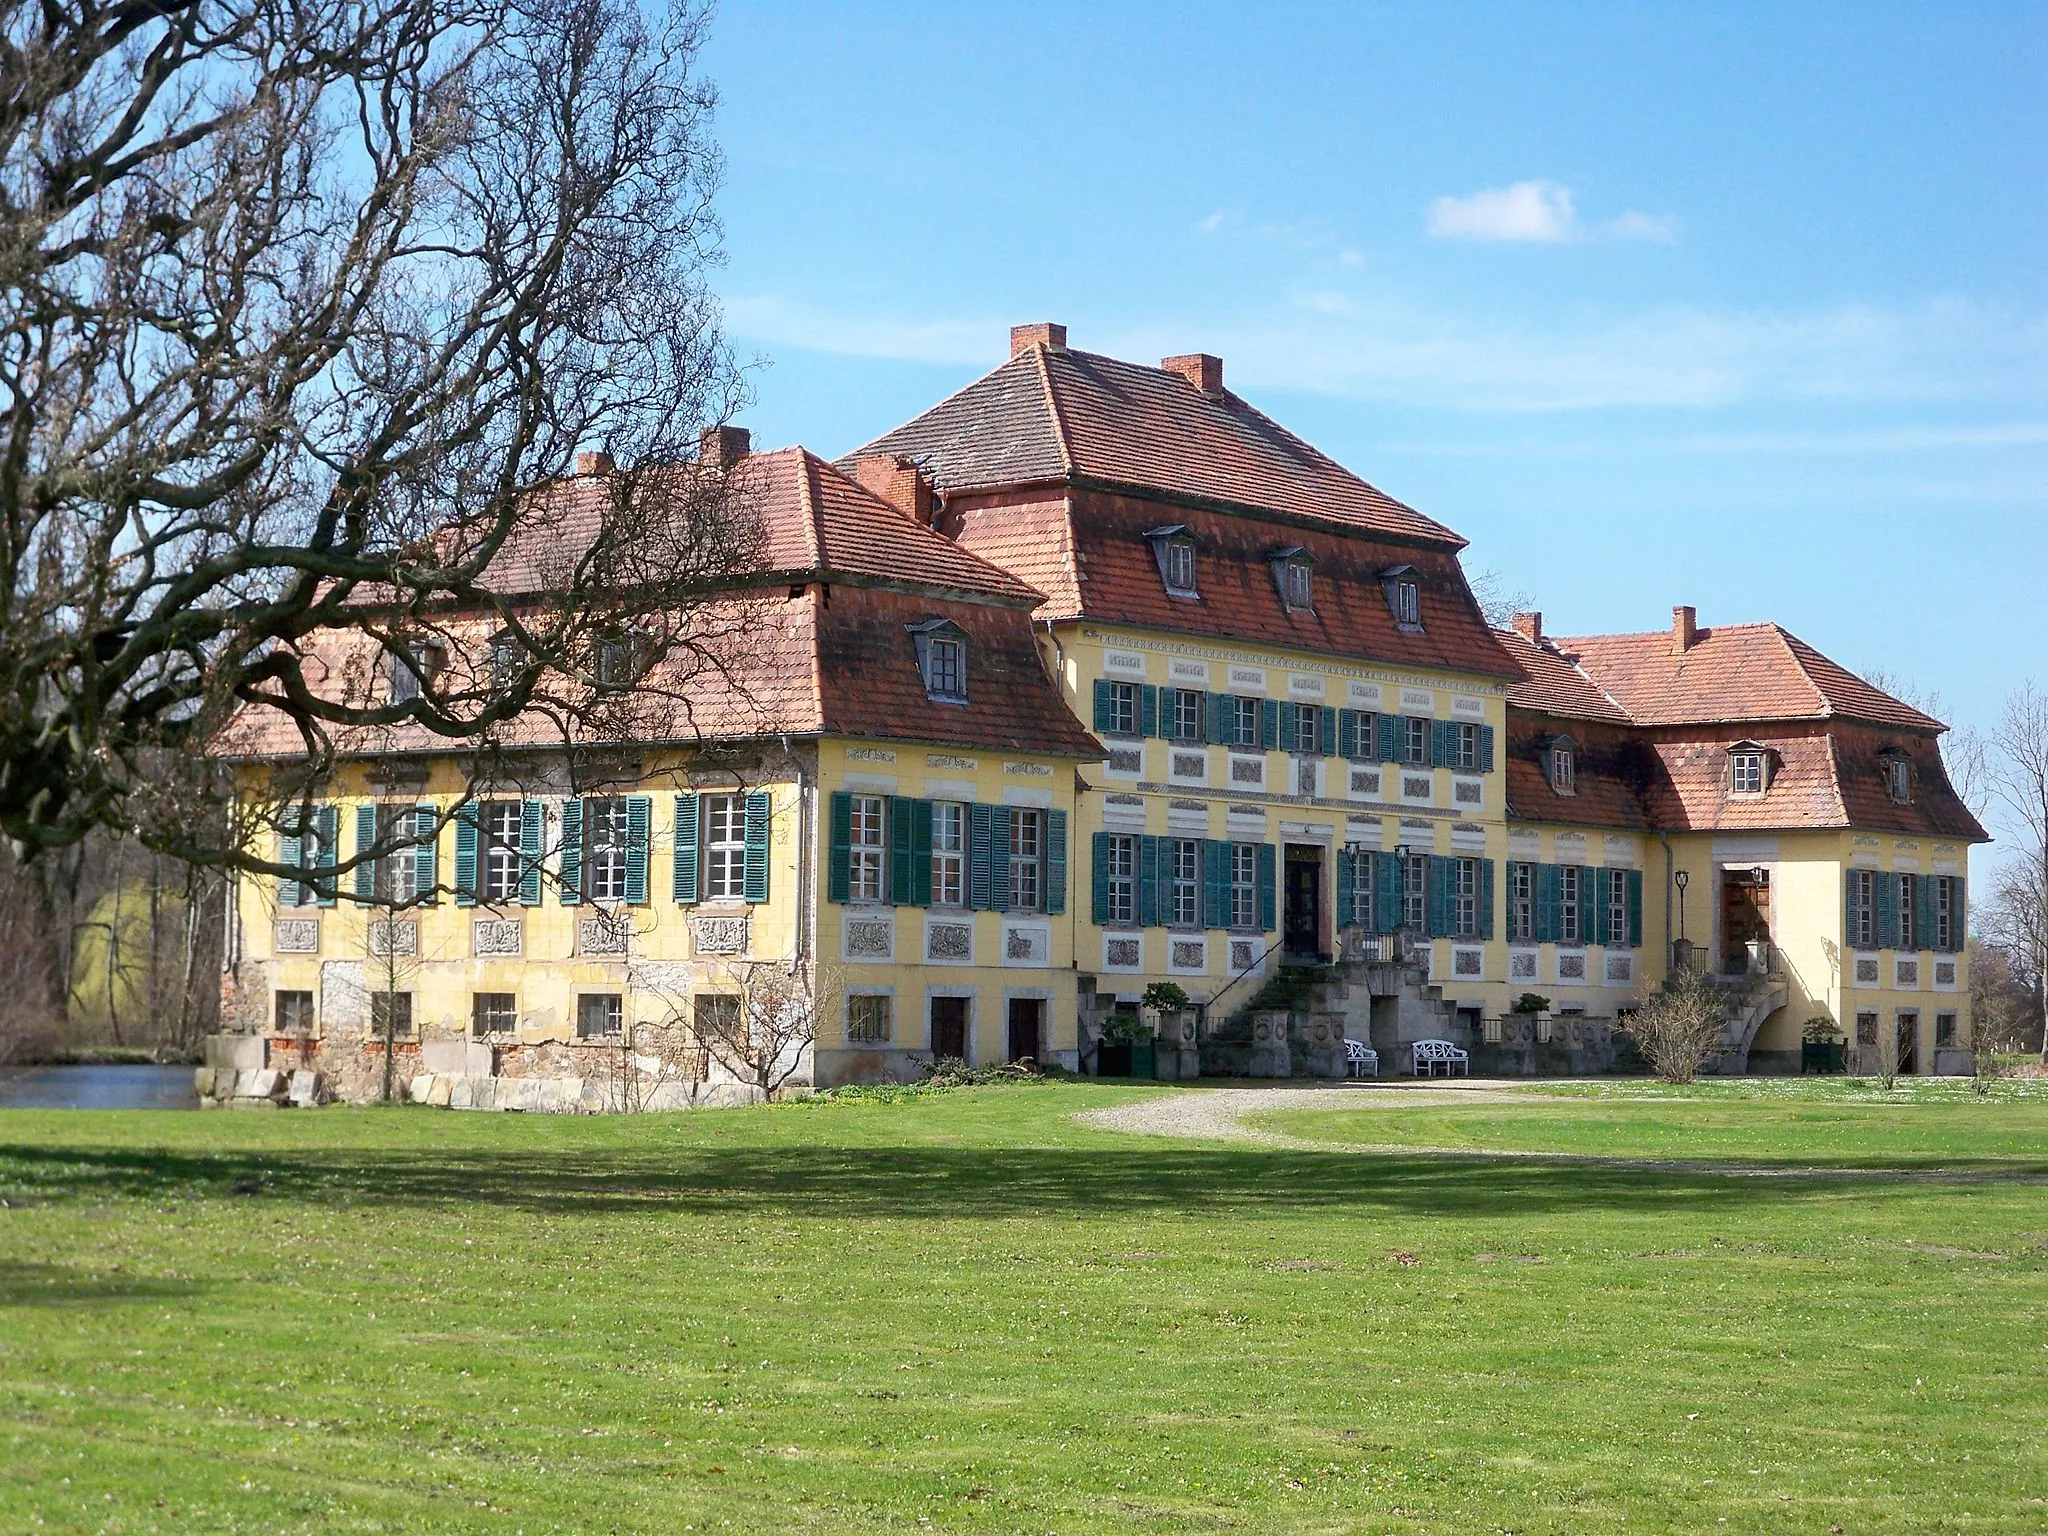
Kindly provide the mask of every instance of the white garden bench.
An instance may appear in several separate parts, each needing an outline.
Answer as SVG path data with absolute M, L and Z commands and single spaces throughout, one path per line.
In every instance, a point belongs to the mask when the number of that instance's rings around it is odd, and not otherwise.
M 1357 1078 L 1369 1075 L 1376 1079 L 1379 1075 L 1379 1059 L 1376 1051 L 1361 1040 L 1347 1038 L 1344 1043 L 1349 1077 Z
M 1469 1076 L 1469 1053 L 1447 1040 L 1429 1039 L 1412 1042 L 1412 1073 L 1418 1077 L 1434 1076 L 1440 1067 L 1446 1076 L 1461 1072 Z

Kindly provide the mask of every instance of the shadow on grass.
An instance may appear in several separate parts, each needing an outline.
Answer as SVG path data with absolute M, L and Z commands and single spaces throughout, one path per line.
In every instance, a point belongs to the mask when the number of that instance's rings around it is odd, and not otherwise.
M 1281 1215 L 1333 1211 L 1488 1218 L 1566 1210 L 1731 1210 L 1839 1194 L 1840 1181 L 1797 1177 L 1745 1178 L 1699 1170 L 1635 1168 L 1388 1152 L 1366 1155 L 1270 1149 L 1135 1148 L 1115 1152 L 1013 1147 L 805 1147 L 685 1149 L 662 1153 L 552 1149 L 526 1153 L 405 1149 L 185 1152 L 25 1145 L 0 1143 L 0 1180 L 46 1201 L 98 1198 L 279 1200 L 372 1206 L 497 1207 L 567 1215 L 632 1212 L 930 1219 L 1155 1210 Z M 1858 1184 L 1872 1199 L 1913 1190 L 1912 1182 Z
M 196 1282 L 104 1272 L 88 1273 L 68 1266 L 27 1262 L 0 1262 L 0 1307 L 80 1305 L 114 1301 L 188 1299 L 200 1288 Z

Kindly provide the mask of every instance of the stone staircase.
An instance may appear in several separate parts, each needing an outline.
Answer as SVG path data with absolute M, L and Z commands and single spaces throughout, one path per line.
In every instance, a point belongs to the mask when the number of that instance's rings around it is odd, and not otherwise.
M 1381 1051 L 1381 1075 L 1390 1075 L 1399 1067 L 1398 1054 L 1415 1038 L 1447 1038 L 1468 1046 L 1441 989 L 1429 983 L 1425 963 L 1402 956 L 1386 945 L 1357 946 L 1335 964 L 1283 962 L 1259 989 L 1222 1019 L 1207 1021 L 1198 1045 L 1203 1076 L 1340 1078 L 1349 1074 L 1344 1043 L 1348 1038 L 1369 1041 Z M 1374 1001 L 1394 1001 L 1382 1023 L 1387 1039 L 1373 1040 Z
M 1707 1068 L 1716 1075 L 1739 1076 L 1747 1073 L 1750 1048 L 1763 1021 L 1790 1001 L 1790 987 L 1783 975 L 1749 975 L 1714 979 L 1725 995 L 1725 1014 L 1717 1055 Z

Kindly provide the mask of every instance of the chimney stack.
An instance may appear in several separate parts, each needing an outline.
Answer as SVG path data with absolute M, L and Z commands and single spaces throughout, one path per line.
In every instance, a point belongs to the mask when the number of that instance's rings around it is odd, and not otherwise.
M 1220 398 L 1223 392 L 1223 359 L 1204 352 L 1163 358 L 1160 365 L 1163 370 L 1178 374 L 1204 395 L 1211 398 Z
M 1672 655 L 1683 655 L 1694 645 L 1697 639 L 1696 609 L 1691 606 L 1678 606 L 1673 608 L 1672 640 L 1673 644 Z
M 581 451 L 575 455 L 575 474 L 580 477 L 598 477 L 608 475 L 614 470 L 614 461 L 608 453 L 601 451 Z
M 728 468 L 746 458 L 750 452 L 751 436 L 749 429 L 727 425 L 718 425 L 703 428 L 700 433 L 699 464 L 708 468 Z
M 1513 615 L 1512 624 L 1515 631 L 1524 638 L 1535 644 L 1541 644 L 1543 639 L 1542 626 L 1542 615 L 1540 611 L 1518 612 Z
M 1013 326 L 1010 331 L 1010 356 L 1014 358 L 1033 347 L 1041 346 L 1053 351 L 1064 351 L 1067 344 L 1067 328 L 1062 324 L 1045 322 Z
M 861 486 L 921 524 L 931 527 L 934 513 L 933 486 L 914 462 L 901 456 L 883 454 L 867 456 L 857 460 L 853 467 L 853 477 Z

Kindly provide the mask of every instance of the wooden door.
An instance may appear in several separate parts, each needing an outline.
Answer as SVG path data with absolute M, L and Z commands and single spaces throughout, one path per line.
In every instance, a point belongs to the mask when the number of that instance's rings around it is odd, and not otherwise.
M 1753 940 L 1768 943 L 1770 938 L 1770 899 L 1768 872 L 1736 871 L 1724 871 L 1722 889 L 1722 958 L 1724 971 L 1742 973 L 1748 966 L 1748 945 Z
M 1045 1002 L 1041 999 L 1011 999 L 1008 1011 L 1008 1059 L 1012 1062 L 1027 1059 L 1038 1060 L 1041 1055 L 1042 1030 Z
M 1313 956 L 1322 952 L 1320 899 L 1321 877 L 1321 855 L 1318 849 L 1289 846 L 1286 850 L 1283 932 L 1285 950 L 1292 955 Z
M 935 997 L 930 1000 L 930 1049 L 935 1059 L 953 1058 L 963 1061 L 967 1060 L 967 1044 L 969 999 L 962 997 Z

